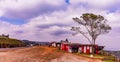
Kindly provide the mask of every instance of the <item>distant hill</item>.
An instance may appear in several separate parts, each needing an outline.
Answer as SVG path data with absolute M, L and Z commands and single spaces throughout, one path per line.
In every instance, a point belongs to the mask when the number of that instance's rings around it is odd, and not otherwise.
M 16 39 L 8 38 L 6 38 L 0 37 L 0 48 L 4 48 L 15 47 L 19 47 L 24 45 L 25 44 L 21 41 Z
M 50 42 L 44 41 L 33 41 L 25 40 L 21 40 L 25 45 L 29 46 L 33 45 L 34 46 L 39 46 L 37 45 L 42 46 L 46 46 L 50 44 Z

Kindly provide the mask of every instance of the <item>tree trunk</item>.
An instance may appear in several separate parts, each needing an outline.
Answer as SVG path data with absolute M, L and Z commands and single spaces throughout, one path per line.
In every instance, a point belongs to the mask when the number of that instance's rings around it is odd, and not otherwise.
M 95 41 L 96 40 L 92 39 L 92 55 L 96 54 L 95 53 Z
M 94 52 L 95 48 L 94 50 L 94 44 L 92 44 L 92 53 L 94 56 Z

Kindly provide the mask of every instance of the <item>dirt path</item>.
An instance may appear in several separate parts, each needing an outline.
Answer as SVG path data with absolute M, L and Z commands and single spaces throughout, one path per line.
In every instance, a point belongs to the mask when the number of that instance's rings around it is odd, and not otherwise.
M 61 52 L 56 50 L 56 48 L 42 47 L 33 47 L 29 48 L 26 48 L 13 50 L 3 51 L 0 52 L 0 62 L 103 62 L 100 60 L 94 59 L 94 60 L 89 58 L 77 56 L 72 54 L 66 53 Z

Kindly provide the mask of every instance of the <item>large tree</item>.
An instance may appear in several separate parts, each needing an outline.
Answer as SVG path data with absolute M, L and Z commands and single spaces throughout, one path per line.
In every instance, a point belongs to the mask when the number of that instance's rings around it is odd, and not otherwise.
M 95 49 L 94 45 L 96 44 L 96 40 L 99 35 L 108 33 L 111 29 L 111 27 L 105 22 L 107 22 L 107 18 L 106 20 L 103 16 L 99 15 L 96 15 L 91 13 L 84 13 L 86 14 L 82 14 L 82 16 L 80 18 L 76 17 L 72 19 L 79 24 L 78 27 L 72 27 L 71 30 L 76 32 L 72 35 L 75 35 L 79 33 L 83 35 L 90 43 L 92 46 L 92 54 L 94 54 Z

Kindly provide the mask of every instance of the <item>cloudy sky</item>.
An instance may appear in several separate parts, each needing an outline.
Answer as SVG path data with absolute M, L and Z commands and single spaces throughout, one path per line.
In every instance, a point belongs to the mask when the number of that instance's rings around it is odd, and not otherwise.
M 80 35 L 73 36 L 70 34 L 74 33 L 70 30 L 71 26 L 76 26 L 77 24 L 71 19 L 74 17 L 79 17 L 84 13 L 93 13 L 95 14 L 104 16 L 108 21 L 108 23 L 112 28 L 112 29 L 109 34 L 102 35 L 98 38 L 96 43 L 100 45 L 104 45 L 106 50 L 120 50 L 120 13 L 120 9 L 119 4 L 120 6 L 120 0 L 81 0 L 0 0 L 0 34 L 10 34 L 10 38 L 25 39 L 39 41 L 51 41 L 55 40 L 56 41 L 61 41 L 59 40 L 68 38 L 71 42 L 88 43 L 86 39 Z

